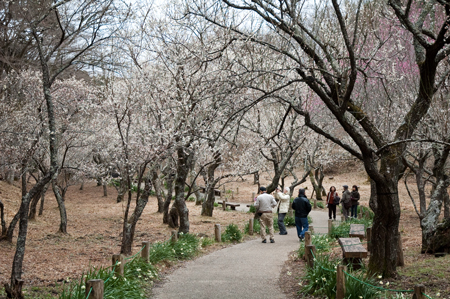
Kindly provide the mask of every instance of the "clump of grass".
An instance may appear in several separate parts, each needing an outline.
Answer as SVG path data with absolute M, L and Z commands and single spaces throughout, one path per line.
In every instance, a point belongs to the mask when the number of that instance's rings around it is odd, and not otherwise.
M 201 246 L 203 248 L 213 245 L 215 242 L 216 241 L 212 238 L 202 238 L 204 237 L 200 238 Z
M 254 205 L 252 204 L 249 208 L 249 213 L 255 213 L 256 211 L 256 209 Z
M 329 252 L 331 249 L 331 242 L 335 239 L 331 239 L 328 235 L 318 235 L 312 234 L 311 239 L 311 243 L 316 246 L 316 250 L 317 254 L 319 254 L 325 252 Z M 302 242 L 298 250 L 298 254 L 299 258 L 303 258 L 303 257 L 305 253 L 305 244 L 306 243 Z
M 218 207 L 220 205 L 216 202 L 215 201 L 213 205 L 215 206 L 213 207 Z
M 241 231 L 238 226 L 234 224 L 231 224 L 226 227 L 225 231 L 221 236 L 223 241 L 234 241 L 239 242 L 241 241 L 243 236 Z
M 333 260 L 327 255 L 317 255 L 313 267 L 308 267 L 307 272 L 304 279 L 307 283 L 302 289 L 302 291 L 311 294 L 315 296 L 325 296 L 328 298 L 334 298 L 336 294 L 336 274 L 335 270 L 340 261 L 338 260 Z
M 317 204 L 317 208 L 318 207 L 322 209 L 326 208 L 325 207 L 323 202 L 318 202 Z
M 286 216 L 284 219 L 284 222 L 286 226 L 295 226 L 295 217 Z

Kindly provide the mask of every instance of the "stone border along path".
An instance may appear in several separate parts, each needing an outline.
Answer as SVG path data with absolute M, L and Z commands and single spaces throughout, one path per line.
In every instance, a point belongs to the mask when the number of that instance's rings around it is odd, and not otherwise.
M 182 267 L 176 270 L 166 278 L 163 284 L 154 287 L 152 298 L 162 299 L 185 298 L 207 299 L 214 298 L 287 298 L 278 285 L 278 281 L 281 270 L 290 253 L 299 248 L 299 243 L 295 228 L 288 228 L 288 235 L 275 234 L 275 243 L 262 244 L 260 238 L 228 247 L 185 263 Z M 315 232 L 320 233 L 327 233 L 328 214 L 322 210 L 314 210 L 309 214 L 312 218 Z

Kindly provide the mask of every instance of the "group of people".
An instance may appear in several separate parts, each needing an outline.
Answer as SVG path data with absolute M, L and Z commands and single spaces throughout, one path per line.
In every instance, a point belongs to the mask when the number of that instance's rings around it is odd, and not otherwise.
M 262 243 L 267 243 L 266 234 L 266 227 L 269 227 L 270 243 L 274 243 L 274 231 L 273 224 L 272 209 L 278 206 L 277 210 L 278 214 L 278 224 L 280 232 L 279 235 L 286 235 L 287 233 L 286 227 L 284 223 L 284 219 L 289 210 L 290 200 L 289 188 L 285 188 L 283 193 L 277 188 L 274 196 L 268 194 L 265 187 L 260 187 L 260 195 L 257 197 L 254 205 L 256 209 L 256 215 L 258 215 L 260 220 L 260 234 L 262 239 Z M 295 198 L 291 206 L 295 213 L 295 222 L 298 236 L 301 242 L 304 239 L 305 233 L 309 229 L 308 218 L 307 220 L 308 215 L 311 210 L 311 205 L 305 194 L 305 189 L 299 189 L 298 197 Z M 275 197 L 278 200 L 278 204 L 275 199 Z
M 254 205 L 256 209 L 255 216 L 260 219 L 260 234 L 262 239 L 262 243 L 267 243 L 266 234 L 266 227 L 269 227 L 270 243 L 275 243 L 272 212 L 273 208 L 277 207 L 278 219 L 278 224 L 281 235 L 287 235 L 286 227 L 284 223 L 284 219 L 289 210 L 290 200 L 290 188 L 285 188 L 282 193 L 278 187 L 273 196 L 267 193 L 266 187 L 260 187 L 260 195 L 256 197 Z M 346 221 L 350 217 L 357 218 L 357 213 L 360 196 L 357 185 L 352 185 L 352 191 L 350 192 L 347 185 L 343 185 L 342 197 L 339 194 L 333 185 L 327 195 L 326 203 L 328 208 L 329 218 L 336 220 L 336 206 L 342 203 L 343 214 Z M 308 215 L 311 210 L 311 205 L 305 194 L 305 189 L 301 188 L 298 192 L 298 196 L 294 200 L 291 206 L 295 213 L 295 222 L 298 236 L 300 241 L 304 240 L 305 232 L 309 230 Z
M 348 189 L 348 185 L 343 185 L 342 197 L 340 197 L 334 186 L 330 186 L 330 191 L 328 192 L 327 197 L 326 203 L 328 208 L 329 219 L 336 220 L 336 206 L 340 204 L 342 205 L 343 214 L 346 221 L 350 217 L 357 218 L 358 207 L 360 198 L 360 195 L 358 191 L 358 187 L 355 185 L 352 186 L 352 190 L 351 193 Z

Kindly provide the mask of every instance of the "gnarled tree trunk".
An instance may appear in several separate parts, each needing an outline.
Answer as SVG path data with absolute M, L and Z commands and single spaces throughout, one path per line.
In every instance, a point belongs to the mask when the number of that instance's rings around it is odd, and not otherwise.
M 151 173 L 151 181 L 154 188 L 158 204 L 158 213 L 163 213 L 164 211 L 164 200 L 161 183 L 159 176 L 156 170 L 153 170 Z
M 63 198 L 58 187 L 56 184 L 55 180 L 52 180 L 52 187 L 55 197 L 57 201 L 58 207 L 60 214 L 60 224 L 58 232 L 65 234 L 67 234 L 67 216 L 64 199 Z

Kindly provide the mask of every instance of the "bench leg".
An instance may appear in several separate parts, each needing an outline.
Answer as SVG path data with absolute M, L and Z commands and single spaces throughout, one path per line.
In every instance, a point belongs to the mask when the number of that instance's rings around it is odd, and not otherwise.
M 231 210 L 236 210 L 236 207 L 235 206 L 231 206 Z

